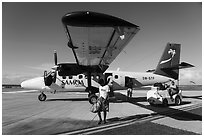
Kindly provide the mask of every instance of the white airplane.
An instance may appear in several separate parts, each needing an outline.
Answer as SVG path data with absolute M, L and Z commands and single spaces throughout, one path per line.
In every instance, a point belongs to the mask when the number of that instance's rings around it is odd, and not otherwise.
M 114 71 L 106 71 L 111 62 L 112 62 L 128 43 L 139 30 L 139 26 L 133 24 L 118 18 L 100 13 L 81 11 L 83 12 L 75 12 L 69 13 L 62 17 L 62 21 L 66 31 L 67 36 L 69 40 L 68 45 L 72 50 L 76 60 L 76 63 L 57 63 L 57 54 L 55 51 L 54 55 L 55 65 L 49 73 L 44 72 L 44 77 L 40 77 L 28 80 L 21 83 L 21 86 L 26 89 L 35 89 L 40 91 L 42 93 L 37 97 L 41 101 L 45 101 L 46 99 L 44 92 L 48 92 L 55 93 L 60 91 L 67 92 L 81 91 L 88 92 L 89 102 L 92 103 L 96 100 L 97 96 L 94 94 L 98 92 L 99 83 L 98 85 L 98 80 L 102 78 L 111 85 L 112 91 L 124 89 L 127 89 L 127 83 L 131 80 L 133 84 L 133 88 L 152 85 L 156 83 L 164 83 L 170 80 L 178 80 L 179 69 L 184 68 L 193 67 L 192 65 L 183 62 L 179 65 L 180 55 L 180 44 L 168 43 L 158 64 L 155 70 L 152 70 L 145 73 Z

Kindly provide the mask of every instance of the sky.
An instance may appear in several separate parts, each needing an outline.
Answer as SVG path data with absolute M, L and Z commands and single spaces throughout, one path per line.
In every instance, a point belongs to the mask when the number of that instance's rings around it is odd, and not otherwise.
M 140 30 L 114 61 L 110 65 L 109 70 L 117 70 L 119 67 L 121 71 L 144 72 L 150 69 L 155 69 L 165 47 L 168 42 L 181 44 L 181 61 L 187 62 L 194 65 L 194 68 L 185 69 L 180 71 L 180 84 L 191 84 L 190 80 L 198 84 L 202 84 L 202 4 L 198 2 L 173 2 L 171 3 L 167 2 L 163 3 L 159 2 L 108 2 L 104 3 L 80 2 L 73 3 L 69 2 L 55 2 L 35 3 L 31 2 L 27 3 L 17 2 L 3 2 L 2 5 L 2 84 L 19 84 L 24 80 L 38 76 L 42 76 L 44 70 L 49 70 L 54 64 L 53 54 L 54 50 L 57 50 L 58 56 L 58 62 L 75 62 L 74 56 L 70 48 L 69 49 L 66 45 L 68 41 L 61 21 L 62 16 L 69 12 L 86 10 L 103 13 L 118 17 L 140 26 Z

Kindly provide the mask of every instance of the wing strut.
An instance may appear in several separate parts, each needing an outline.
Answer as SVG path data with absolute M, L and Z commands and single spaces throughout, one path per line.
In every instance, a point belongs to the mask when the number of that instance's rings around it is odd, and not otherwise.
M 115 28 L 108 43 L 106 47 L 106 49 L 102 56 L 102 57 L 99 64 L 101 64 L 102 61 L 108 49 L 113 38 L 116 31 Z
M 71 35 L 70 35 L 67 27 L 65 27 L 66 31 L 66 35 L 68 39 L 69 40 L 67 45 L 69 45 L 67 46 L 71 48 L 74 55 L 76 61 L 79 66 L 79 63 L 76 53 L 74 49 L 75 49 L 79 48 L 74 46 L 73 45 L 71 38 Z

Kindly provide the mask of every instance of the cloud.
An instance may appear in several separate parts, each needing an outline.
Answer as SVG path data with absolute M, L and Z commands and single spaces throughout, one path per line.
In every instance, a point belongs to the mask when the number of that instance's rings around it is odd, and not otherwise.
M 49 70 L 47 71 L 51 70 L 51 67 L 53 67 L 53 63 L 46 63 L 42 64 L 38 66 L 24 66 L 27 68 L 37 70 L 40 72 L 33 73 L 15 72 L 17 73 L 13 72 L 10 73 L 6 72 L 8 73 L 3 73 L 2 76 L 2 84 L 20 84 L 22 81 L 37 77 L 41 76 L 43 75 L 43 71 L 45 70 Z
M 186 69 L 180 70 L 180 84 L 186 84 L 188 85 L 193 83 L 191 82 L 195 82 L 195 84 L 200 85 L 202 84 L 202 70 L 197 70 L 196 68 L 192 68 L 190 69 Z
M 25 67 L 37 70 L 42 70 L 40 71 L 44 70 L 42 71 L 46 70 L 50 70 L 54 65 L 53 63 L 45 63 L 43 64 L 42 64 L 38 66 L 27 66 Z
M 14 73 L 13 72 L 11 73 L 4 73 L 2 76 L 2 84 L 20 84 L 22 81 L 37 77 L 38 77 L 43 75 L 43 71 L 45 70 L 49 70 L 47 71 L 51 70 L 51 67 L 53 67 L 53 63 L 45 63 L 43 64 L 42 64 L 38 66 L 25 66 L 25 67 L 30 69 L 39 70 L 39 74 L 38 72 L 34 73 L 25 73 L 21 72 L 23 73 L 18 72 Z
M 11 73 L 7 74 L 3 74 L 2 77 L 2 84 L 19 84 L 25 80 L 30 79 L 35 77 L 39 77 L 39 74 L 32 74 L 28 73 L 30 74 L 26 73 Z

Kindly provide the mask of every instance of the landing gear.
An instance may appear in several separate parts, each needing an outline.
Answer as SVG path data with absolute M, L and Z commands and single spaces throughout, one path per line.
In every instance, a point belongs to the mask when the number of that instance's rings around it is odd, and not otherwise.
M 88 86 L 85 91 L 89 93 L 88 95 L 88 99 L 90 104 L 93 104 L 97 102 L 97 96 L 95 94 L 96 92 L 96 88 L 92 87 L 91 84 L 91 74 L 90 70 L 87 74 L 87 80 Z
M 87 87 L 85 91 L 89 93 L 88 96 L 88 100 L 90 104 L 93 104 L 97 102 L 97 98 L 98 98 L 93 91 L 92 91 L 88 88 Z M 93 88 L 92 90 L 94 90 Z
M 41 93 L 38 97 L 39 100 L 41 101 L 45 101 L 47 97 L 46 96 L 44 93 Z
M 88 98 L 90 104 L 93 104 L 97 102 L 97 98 L 99 98 L 94 94 L 90 94 Z

